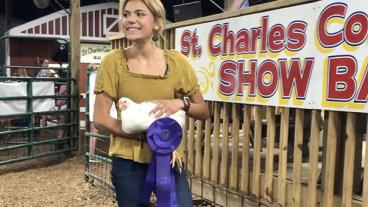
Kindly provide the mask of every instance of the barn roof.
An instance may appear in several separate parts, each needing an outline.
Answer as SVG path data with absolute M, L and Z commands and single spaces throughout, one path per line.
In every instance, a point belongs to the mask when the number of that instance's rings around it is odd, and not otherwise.
M 108 41 L 107 37 L 118 33 L 119 29 L 119 12 L 118 10 L 119 4 L 114 2 L 108 2 L 110 3 L 93 4 L 95 5 L 84 6 L 80 8 L 81 18 L 81 25 L 80 30 L 81 34 L 80 41 L 104 42 Z M 61 10 L 56 12 L 13 28 L 8 31 L 8 36 L 35 37 L 55 37 L 69 39 L 69 16 L 65 11 Z

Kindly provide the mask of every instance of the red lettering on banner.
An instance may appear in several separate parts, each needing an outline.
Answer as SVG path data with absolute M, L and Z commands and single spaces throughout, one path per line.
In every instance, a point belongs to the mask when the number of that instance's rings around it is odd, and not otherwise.
M 236 62 L 232 61 L 225 61 L 220 67 L 220 73 L 221 81 L 219 86 L 219 90 L 223 95 L 230 96 L 234 93 L 236 89 L 236 85 L 237 67 L 238 67 Z
M 229 31 L 228 24 L 229 23 L 226 23 L 222 26 L 224 27 L 223 38 L 223 46 L 222 55 L 227 55 L 232 54 L 230 55 L 234 54 L 234 44 L 235 40 L 234 33 L 233 31 Z M 229 47 L 230 49 L 227 48 Z
M 288 36 L 289 38 L 287 44 L 287 48 L 291 51 L 297 51 L 304 47 L 306 40 L 305 32 L 306 32 L 307 23 L 302 21 L 296 21 L 289 25 L 289 26 L 287 30 Z
M 253 53 L 255 53 L 257 50 L 257 43 L 258 41 L 256 40 L 260 39 L 261 35 L 261 30 L 262 32 L 261 28 L 252 28 L 251 31 L 251 48 L 250 52 Z
M 285 28 L 280 24 L 276 24 L 270 29 L 269 42 L 269 47 L 272 52 L 278 52 L 282 51 L 285 47 Z
M 181 38 L 181 53 L 185 55 L 185 56 L 189 56 L 190 51 L 191 39 L 191 32 L 189 30 L 185 30 L 182 35 Z
M 314 62 L 313 58 L 305 59 L 303 67 L 301 65 L 301 61 L 298 59 L 292 59 L 289 68 L 285 59 L 280 59 L 277 63 L 271 60 L 265 60 L 257 67 L 257 60 L 250 60 L 249 63 L 250 70 L 245 70 L 245 63 L 243 59 L 236 62 L 229 60 L 224 61 L 220 68 L 220 83 L 219 92 L 227 96 L 233 95 L 236 91 L 236 96 L 244 96 L 244 86 L 249 88 L 247 96 L 252 97 L 256 97 L 256 90 L 260 96 L 267 98 L 273 96 L 277 91 L 280 83 L 283 96 L 281 97 L 284 99 L 290 99 L 293 88 L 295 88 L 297 99 L 305 99 L 307 94 L 308 86 L 313 68 Z
M 182 35 L 181 38 L 181 51 L 185 56 L 189 56 L 191 52 L 193 56 L 194 57 L 200 57 L 201 55 L 201 48 L 198 44 L 198 37 L 195 29 L 193 33 L 191 31 L 187 30 L 185 30 Z
M 244 65 L 244 61 L 239 61 L 239 65 L 238 70 L 239 70 L 238 77 L 238 88 L 237 95 L 242 96 L 243 94 L 244 86 L 248 86 L 249 88 L 249 96 L 254 97 L 255 95 L 256 75 L 257 61 L 255 60 L 251 60 L 249 64 L 250 66 L 250 70 L 248 71 L 244 71 L 245 66 Z
M 265 60 L 259 67 L 259 68 L 257 76 L 257 81 L 258 91 L 261 96 L 265 98 L 272 97 L 270 96 L 274 95 L 277 89 L 278 83 L 278 74 L 277 65 L 274 61 L 270 60 Z M 270 76 L 270 78 L 265 78 L 266 74 Z
M 319 18 L 318 23 L 318 39 L 320 43 L 323 47 L 330 48 L 335 47 L 344 42 L 346 42 L 350 45 L 355 46 L 362 44 L 367 40 L 368 34 L 368 15 L 363 12 L 356 12 L 348 17 L 343 29 L 340 30 L 333 33 L 329 33 L 327 27 L 328 21 L 334 18 L 344 19 L 348 5 L 347 4 L 338 2 L 330 5 L 323 10 Z
M 209 39 L 208 37 L 209 44 L 208 42 L 210 53 L 214 56 L 216 56 L 220 55 L 222 49 L 221 48 L 221 43 L 215 44 L 215 38 L 217 35 L 221 35 L 222 31 L 222 25 L 216 24 L 211 30 L 209 34 Z
M 280 59 L 279 62 L 281 72 L 282 92 L 282 97 L 286 99 L 291 98 L 291 92 L 293 87 L 295 87 L 296 93 L 296 99 L 305 99 L 308 88 L 309 83 L 314 63 L 314 58 L 306 58 L 304 62 L 303 68 L 301 68 L 301 61 L 298 59 L 292 59 L 291 61 L 290 68 L 288 68 L 286 59 Z
M 328 62 L 328 83 L 327 100 L 340 101 L 345 101 L 343 102 L 349 101 L 353 98 L 356 88 L 356 83 L 355 76 L 357 69 L 357 62 L 355 58 L 351 56 L 332 56 L 334 57 L 329 57 Z
M 262 38 L 261 47 L 261 52 L 265 53 L 266 52 L 267 52 L 268 33 L 267 30 L 268 32 L 268 27 L 269 17 L 267 16 L 263 17 L 262 18 L 262 31 L 261 36 L 262 36 L 261 40 Z
M 318 38 L 322 46 L 330 48 L 330 47 L 334 47 L 342 43 L 343 41 L 343 31 L 341 30 L 332 34 L 327 32 L 327 24 L 329 20 L 335 17 L 338 18 L 344 18 L 347 7 L 347 5 L 343 3 L 336 3 L 338 4 L 334 4 L 330 5 L 323 10 L 319 18 L 317 26 L 318 30 Z
M 222 56 L 240 54 L 247 54 L 256 53 L 259 47 L 261 54 L 269 51 L 276 52 L 280 52 L 286 48 L 295 51 L 300 50 L 304 47 L 306 39 L 306 23 L 302 21 L 294 21 L 288 25 L 287 30 L 282 24 L 277 24 L 271 27 L 270 31 L 268 31 L 269 17 L 266 16 L 262 18 L 262 23 L 261 27 L 255 27 L 248 30 L 244 28 L 240 29 L 235 35 L 234 31 L 229 29 L 229 23 L 225 23 L 221 25 L 218 24 L 213 26 L 210 31 L 208 40 L 209 50 L 211 55 L 216 57 L 221 54 Z M 260 42 L 260 46 L 256 45 Z
M 368 17 L 366 13 L 361 12 L 357 12 L 357 13 L 352 14 L 347 20 L 345 28 L 345 34 L 346 40 L 349 44 L 354 46 L 362 44 L 367 38 L 368 34 Z M 359 30 L 354 29 L 355 27 L 359 28 Z
M 244 54 L 248 52 L 249 50 L 249 32 L 247 30 L 243 29 L 238 32 L 237 37 L 236 50 L 238 54 Z
M 360 84 L 360 89 L 359 87 L 358 94 L 356 100 L 356 102 L 362 102 L 367 103 L 368 101 L 368 64 L 365 69 L 365 73 L 362 80 Z

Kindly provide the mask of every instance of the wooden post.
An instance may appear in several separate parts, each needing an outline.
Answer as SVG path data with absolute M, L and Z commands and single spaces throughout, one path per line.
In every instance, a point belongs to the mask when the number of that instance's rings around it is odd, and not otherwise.
M 260 166 L 261 158 L 261 149 L 262 129 L 262 110 L 261 106 L 254 106 L 255 110 L 254 138 L 253 163 L 253 167 L 252 186 L 251 191 L 253 196 L 254 194 L 258 199 L 260 195 L 260 181 L 259 183 L 260 177 L 260 170 L 261 164 Z
M 307 206 L 311 207 L 315 207 L 317 204 L 317 194 L 318 164 L 319 142 L 320 134 L 319 130 L 320 122 L 320 113 L 322 113 L 318 110 L 312 110 L 311 127 L 310 148 L 310 153 L 309 157 L 310 169 L 309 182 L 308 186 L 309 188 L 308 199 L 309 197 L 308 202 L 309 202 Z
M 368 169 L 368 137 L 366 132 L 365 139 L 365 154 L 364 167 L 365 171 L 364 169 L 363 186 L 363 194 L 362 192 L 363 198 L 363 206 L 368 206 Z M 368 121 L 367 123 L 367 127 L 366 128 L 368 132 Z
M 194 172 L 194 139 L 195 133 L 194 135 L 195 127 L 195 120 L 191 118 L 189 120 L 189 139 L 187 145 L 188 143 L 188 163 L 187 165 L 188 169 L 187 169 L 190 174 L 193 174 Z
M 224 0 L 224 10 L 227 11 L 231 4 L 234 0 Z
M 347 116 L 347 127 L 346 131 L 347 135 L 347 139 L 345 141 L 345 150 L 344 165 L 343 172 L 344 170 L 343 179 L 343 186 L 342 205 L 346 207 L 351 207 L 353 203 L 352 202 L 354 171 L 356 169 L 354 165 L 356 147 L 357 133 L 357 125 L 356 120 L 357 116 L 356 113 L 349 112 Z
M 267 201 L 271 203 L 273 200 L 273 168 L 275 144 L 276 127 L 275 114 L 275 107 L 268 106 L 266 111 L 267 115 L 266 114 L 267 120 L 267 145 L 266 162 L 265 175 L 264 196 Z
M 73 95 L 77 95 L 77 97 L 74 97 L 72 103 L 72 107 L 78 111 L 79 111 L 79 90 L 80 68 L 80 0 L 72 0 L 70 3 L 70 9 L 71 13 L 70 20 L 70 36 L 71 58 L 70 68 L 72 71 L 72 80 L 76 81 L 72 83 L 72 87 Z M 78 122 L 78 128 L 75 130 L 79 130 L 79 114 L 78 114 L 74 116 L 72 120 Z M 81 149 L 81 144 L 79 144 L 78 149 L 79 152 Z M 79 134 L 78 131 L 76 134 L 80 135 Z M 79 138 L 78 136 L 78 140 L 79 142 Z
M 333 201 L 334 195 L 334 186 L 335 174 L 336 154 L 338 134 L 339 112 L 331 111 L 330 111 L 328 117 L 329 115 L 328 125 L 327 146 L 324 147 L 328 148 L 326 150 L 326 162 L 324 179 L 325 181 L 324 186 L 323 205 L 321 206 L 334 206 L 334 199 Z
M 119 3 L 119 31 L 122 31 L 121 25 L 120 22 L 121 24 L 120 18 L 121 18 L 123 13 L 122 8 L 123 4 L 125 0 L 120 0 Z
M 211 120 L 210 118 L 205 121 L 205 133 L 204 148 L 203 167 L 203 178 L 207 179 L 208 181 L 210 178 L 210 169 L 211 145 Z
M 214 107 L 214 136 L 213 153 L 213 157 L 211 163 L 211 180 L 216 183 L 218 183 L 219 167 L 219 147 L 220 127 L 220 123 L 221 107 L 221 103 L 217 102 L 215 102 Z
M 286 204 L 286 194 L 287 172 L 287 168 L 288 138 L 289 121 L 290 113 L 290 109 L 288 108 L 282 108 L 281 120 L 280 133 L 279 155 L 279 159 L 278 184 L 278 203 L 285 207 Z
M 251 107 L 250 105 L 246 105 L 244 106 L 243 119 L 243 143 L 242 156 L 241 183 L 241 189 L 244 193 L 248 193 L 249 189 L 249 140 L 249 136 L 251 129 Z
M 195 146 L 195 154 L 194 175 L 198 177 L 202 178 L 202 156 L 202 146 L 203 138 L 202 140 L 203 134 L 203 121 L 199 120 L 198 119 L 196 126 Z
M 238 108 L 239 108 L 238 104 L 232 104 L 232 125 L 231 129 L 232 149 L 231 155 L 232 155 L 231 161 L 230 180 L 230 187 L 234 190 L 238 190 L 238 162 L 239 156 L 238 158 L 239 151 L 238 153 L 239 143 L 239 125 L 240 125 L 238 112 Z
M 293 202 L 294 202 L 293 206 L 296 207 L 300 207 L 301 205 L 301 188 L 302 188 L 301 184 L 302 162 L 302 150 L 301 146 L 303 145 L 304 125 L 304 109 L 296 109 L 295 121 L 294 144 L 294 155 L 293 176 Z
M 5 28 L 4 26 L 5 31 L 9 30 L 11 27 L 11 16 L 12 16 L 11 12 L 12 8 L 11 10 L 12 1 L 10 0 L 5 0 Z
M 220 184 L 221 184 L 227 187 L 228 185 L 228 157 L 229 135 L 229 117 L 230 105 L 229 103 L 225 103 L 223 107 L 223 120 L 222 147 L 221 158 L 220 177 Z

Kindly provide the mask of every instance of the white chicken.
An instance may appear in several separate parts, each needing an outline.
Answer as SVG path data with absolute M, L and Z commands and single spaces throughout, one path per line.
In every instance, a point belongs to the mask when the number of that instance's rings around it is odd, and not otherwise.
M 143 132 L 147 130 L 152 123 L 156 120 L 165 116 L 165 114 L 157 118 L 154 114 L 149 113 L 156 107 L 156 104 L 151 102 L 143 102 L 139 104 L 135 103 L 130 99 L 125 97 L 121 97 L 119 101 L 119 105 L 122 105 L 121 112 L 122 127 L 123 131 L 129 134 L 135 134 Z M 171 118 L 178 122 L 183 129 L 185 122 L 185 113 L 183 110 L 179 110 L 179 111 L 169 116 Z
M 119 107 L 121 110 L 121 118 L 122 128 L 125 133 L 131 134 L 135 134 L 140 133 L 146 131 L 153 122 L 159 118 L 166 116 L 164 113 L 161 117 L 156 117 L 156 114 L 152 114 L 150 113 L 157 105 L 151 102 L 143 102 L 139 104 L 135 103 L 130 99 L 126 97 L 119 98 Z M 171 118 L 178 122 L 181 127 L 183 128 L 185 124 L 185 119 L 186 113 L 182 110 L 180 110 L 175 113 L 169 116 Z M 172 160 L 170 162 L 173 168 L 177 163 L 180 172 L 183 165 L 181 158 L 175 149 L 172 154 Z

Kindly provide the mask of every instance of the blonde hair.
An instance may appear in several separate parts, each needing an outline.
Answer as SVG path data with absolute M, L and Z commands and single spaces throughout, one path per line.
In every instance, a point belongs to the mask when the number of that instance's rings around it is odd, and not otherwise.
M 18 68 L 17 71 L 17 76 L 24 77 L 28 77 L 28 74 L 26 68 Z
M 161 1 L 162 0 L 141 0 L 147 7 L 153 15 L 158 25 L 158 29 L 154 31 L 154 36 L 159 36 L 164 39 L 164 35 L 163 37 L 165 26 L 165 22 L 166 14 L 165 9 Z M 132 0 L 125 0 L 122 5 L 122 10 L 123 12 L 128 2 Z

